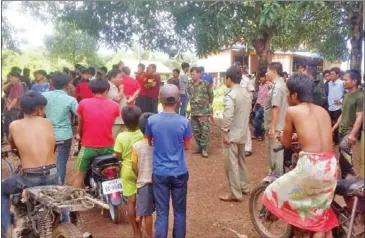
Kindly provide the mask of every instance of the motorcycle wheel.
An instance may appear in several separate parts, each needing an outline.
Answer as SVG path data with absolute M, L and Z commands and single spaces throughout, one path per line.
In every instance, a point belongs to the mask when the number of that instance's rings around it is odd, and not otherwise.
M 82 238 L 83 236 L 82 232 L 74 225 L 70 223 L 62 223 L 64 224 L 60 224 L 53 230 L 52 234 L 52 238 Z
M 262 204 L 262 208 L 258 211 L 255 207 L 255 203 L 256 205 L 259 198 L 260 200 L 260 194 L 264 192 L 267 187 L 268 187 L 269 183 L 265 182 L 261 182 L 258 186 L 254 188 L 250 194 L 249 201 L 249 207 L 250 217 L 256 231 L 259 233 L 260 237 L 265 238 L 288 238 L 292 237 L 292 226 L 288 224 L 286 224 L 286 226 L 283 230 L 282 234 L 279 235 L 273 234 L 267 229 L 263 223 L 263 219 L 261 218 L 260 217 L 261 209 L 265 209 Z
M 110 201 L 109 202 L 109 212 L 112 219 L 113 223 L 118 224 L 120 221 L 119 204 L 118 206 L 112 205 Z

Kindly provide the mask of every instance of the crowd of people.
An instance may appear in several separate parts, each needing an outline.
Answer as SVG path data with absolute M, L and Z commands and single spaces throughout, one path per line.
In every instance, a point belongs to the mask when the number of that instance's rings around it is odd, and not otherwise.
M 336 188 L 338 167 L 344 179 L 358 177 L 353 167 L 351 147 L 356 143 L 363 121 L 363 113 L 364 93 L 360 90 L 361 74 L 356 70 L 348 70 L 341 75 L 339 68 L 333 68 L 323 73 L 326 80 L 322 88 L 318 81 L 306 67 L 286 79 L 283 77 L 282 64 L 274 62 L 259 72 L 260 81 L 255 109 L 254 139 L 262 140 L 265 138 L 270 175 L 277 178 L 266 190 L 262 199 L 264 206 L 273 214 L 294 226 L 314 233 L 313 237 L 331 237 L 331 230 L 339 224 L 330 206 Z M 228 89 L 225 94 L 222 129 L 223 133 L 223 148 L 226 173 L 229 181 L 230 193 L 219 197 L 224 201 L 242 201 L 243 194 L 248 194 L 248 172 L 245 160 L 245 144 L 248 140 L 249 130 L 249 114 L 252 97 L 250 87 L 242 87 L 242 69 L 234 66 L 227 71 L 225 83 Z M 284 175 L 284 156 L 290 156 L 292 141 L 298 141 L 301 148 L 296 168 Z M 339 141 L 340 156 L 338 166 L 333 147 Z M 282 151 L 274 151 L 282 145 L 287 148 L 286 153 Z
M 15 66 L 10 72 L 3 88 L 5 93 L 4 122 L 6 138 L 12 148 L 17 148 L 21 157 L 22 173 L 12 175 L 2 182 L 2 227 L 7 228 L 10 224 L 9 202 L 9 196 L 26 187 L 50 184 L 64 184 L 67 164 L 74 136 L 72 126 L 77 123 L 76 139 L 80 141 L 72 182 L 72 187 L 83 188 L 90 161 L 97 156 L 111 154 L 123 161 L 121 172 L 123 193 L 128 199 L 128 214 L 135 236 L 141 235 L 141 222 L 144 221 L 147 237 L 153 237 L 152 213 L 156 210 L 155 237 L 167 237 L 170 196 L 174 211 L 173 237 L 186 237 L 186 201 L 189 175 L 185 158 L 185 152 L 193 136 L 197 145 L 194 153 L 208 159 L 209 126 L 215 124 L 212 105 L 214 97 L 212 77 L 204 71 L 204 67 L 192 67 L 186 62 L 182 63 L 181 70 L 173 69 L 173 77 L 163 84 L 154 64 L 147 66 L 140 63 L 133 79 L 129 68 L 121 62 L 108 71 L 105 66 L 97 70 L 76 65 L 74 71 L 64 68 L 62 72 L 54 72 L 49 75 L 43 70 L 35 71 L 35 81 L 30 81 L 28 68 L 22 71 Z M 323 73 L 327 83 L 320 85 L 307 69 L 289 77 L 284 76 L 281 63 L 274 62 L 266 69 L 261 69 L 259 73 L 260 80 L 257 93 L 253 81 L 249 79 L 246 66 L 232 66 L 226 71 L 223 120 L 221 125 L 225 168 L 231 193 L 219 197 L 223 201 L 242 201 L 242 197 L 249 193 L 248 174 L 245 157 L 252 155 L 252 139 L 265 140 L 270 174 L 281 177 L 280 183 L 292 183 L 294 174 L 298 178 L 295 183 L 282 190 L 276 181 L 266 191 L 263 202 L 275 214 L 290 214 L 286 207 L 280 207 L 275 199 L 289 203 L 293 202 L 288 194 L 289 189 L 300 189 L 304 186 L 316 184 L 312 191 L 303 192 L 302 198 L 295 201 L 311 215 L 317 206 L 321 206 L 326 212 L 330 212 L 329 204 L 335 184 L 336 162 L 333 151 L 333 141 L 339 138 L 341 155 L 339 161 L 342 177 L 357 176 L 352 166 L 351 147 L 355 142 L 362 124 L 364 94 L 360 91 L 361 75 L 357 70 L 346 71 L 341 79 L 339 68 L 333 68 Z M 308 182 L 309 173 L 292 173 L 283 176 L 283 161 L 288 151 L 274 153 L 273 149 L 283 144 L 289 148 L 293 137 L 298 138 L 303 151 L 299 156 L 306 165 L 304 171 L 315 170 L 319 175 Z M 324 226 L 319 229 L 323 231 L 337 223 L 333 221 L 328 222 L 323 216 L 314 216 Z M 254 133 L 251 137 L 249 123 L 252 104 L 255 112 Z M 299 216 L 291 216 L 292 222 L 305 229 L 309 226 L 300 222 Z M 304 199 L 319 199 L 317 205 L 304 206 Z M 307 166 L 316 160 L 328 162 L 329 168 L 319 165 Z M 326 189 L 333 189 L 327 197 L 319 197 Z M 322 87 L 319 101 L 316 87 Z M 163 110 L 158 113 L 159 102 Z M 189 103 L 191 108 L 188 116 L 187 109 Z M 59 153 L 55 159 L 55 150 Z
M 214 123 L 212 112 L 213 93 L 211 76 L 205 72 L 203 67 L 191 67 L 186 62 L 182 64 L 182 76 L 177 68 L 173 70 L 173 77 L 163 86 L 160 77 L 156 72 L 156 65 L 152 64 L 147 67 L 140 63 L 134 79 L 131 75 L 130 69 L 121 62 L 108 71 L 104 66 L 96 72 L 95 68 L 76 65 L 74 71 L 65 68 L 60 72 L 53 72 L 48 75 L 45 70 L 39 70 L 34 73 L 35 79 L 30 81 L 30 72 L 27 68 L 22 71 L 17 67 L 13 67 L 3 88 L 5 94 L 3 98 L 5 137 L 11 148 L 17 149 L 21 158 L 22 173 L 12 175 L 3 182 L 2 203 L 5 208 L 9 206 L 9 196 L 27 187 L 50 184 L 64 184 L 68 159 L 72 145 L 73 137 L 80 141 L 72 183 L 72 187 L 83 188 L 85 176 L 91 160 L 97 156 L 111 154 L 123 161 L 121 173 L 124 196 L 128 197 L 128 213 L 135 235 L 140 234 L 140 222 L 145 219 L 147 235 L 152 238 L 152 214 L 156 206 L 157 213 L 156 228 L 156 237 L 167 237 L 167 223 L 170 194 L 179 200 L 173 200 L 177 227 L 175 232 L 178 237 L 184 237 L 186 230 L 186 199 L 188 174 L 184 157 L 184 152 L 193 134 L 197 142 L 197 153 L 201 153 L 203 157 L 208 157 L 207 150 L 209 139 L 209 120 Z M 8 209 L 3 209 L 2 216 L 2 224 L 6 229 L 10 224 L 10 214 Z M 192 128 L 186 116 L 189 102 Z M 159 102 L 162 104 L 163 112 L 157 115 Z M 32 178 L 41 174 L 46 178 L 40 180 Z M 77 124 L 77 134 L 73 134 L 72 126 Z M 23 133 L 24 126 L 33 128 Z M 149 140 L 143 140 L 144 134 Z M 38 142 L 43 143 L 40 149 Z M 53 157 L 57 150 L 57 158 Z

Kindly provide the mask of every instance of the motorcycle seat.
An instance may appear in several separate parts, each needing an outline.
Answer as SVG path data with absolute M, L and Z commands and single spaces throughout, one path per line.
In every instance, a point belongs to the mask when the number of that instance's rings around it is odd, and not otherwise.
M 91 161 L 93 167 L 96 167 L 102 163 L 117 163 L 119 162 L 118 159 L 114 158 L 112 154 L 108 154 L 110 155 L 106 155 L 95 157 L 92 161 L 92 163 Z
M 362 179 L 341 179 L 337 181 L 337 184 L 335 193 L 341 196 L 347 196 L 352 195 L 352 193 L 356 190 L 362 188 L 360 187 L 364 187 L 364 180 Z

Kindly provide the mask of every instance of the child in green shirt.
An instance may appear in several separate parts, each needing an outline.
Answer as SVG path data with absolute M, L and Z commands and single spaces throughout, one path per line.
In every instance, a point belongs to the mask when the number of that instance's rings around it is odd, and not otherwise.
M 134 233 L 135 237 L 140 235 L 141 231 L 136 222 L 136 213 L 135 209 L 136 205 L 136 196 L 137 188 L 136 186 L 137 178 L 135 174 L 132 169 L 132 147 L 134 143 L 143 139 L 143 135 L 139 129 L 138 125 L 139 123 L 139 119 L 142 113 L 141 109 L 136 106 L 126 106 L 122 108 L 122 118 L 127 129 L 127 131 L 119 133 L 115 141 L 114 149 L 115 153 L 115 157 L 122 160 L 122 165 L 121 174 L 123 190 L 123 195 L 128 198 L 128 215 L 133 228 Z

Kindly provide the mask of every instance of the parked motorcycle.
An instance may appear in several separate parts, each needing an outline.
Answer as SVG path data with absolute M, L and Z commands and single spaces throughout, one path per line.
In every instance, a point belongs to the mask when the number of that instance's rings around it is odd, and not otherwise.
M 342 179 L 338 180 L 334 198 L 332 202 L 331 207 L 334 211 L 339 222 L 340 226 L 333 229 L 332 232 L 334 238 L 361 238 L 365 237 L 365 187 L 363 179 L 355 179 L 349 180 Z M 256 230 L 262 238 L 286 238 L 297 237 L 304 232 L 288 224 L 273 215 L 265 208 L 261 202 L 261 196 L 269 185 L 275 181 L 278 177 L 270 175 L 265 177 L 261 183 L 252 190 L 249 200 L 249 209 L 251 219 Z M 296 166 L 296 162 L 298 158 L 299 145 L 295 144 L 292 149 L 293 152 L 292 157 L 284 161 L 284 171 L 292 170 Z M 271 228 L 281 222 L 284 223 L 277 231 L 272 231 Z M 274 149 L 275 153 L 283 149 L 283 147 Z M 342 196 L 344 201 L 343 203 L 337 196 Z
M 33 237 L 72 238 L 82 238 L 82 220 L 79 211 L 89 210 L 80 205 L 76 206 L 70 205 L 56 206 L 50 202 L 40 198 L 38 195 L 41 190 L 44 189 L 61 187 L 63 186 L 51 185 L 49 186 L 40 186 L 27 188 L 21 193 L 13 194 L 10 196 L 11 206 L 11 237 L 15 238 L 22 237 Z M 14 168 L 12 164 L 8 159 L 9 154 L 12 153 L 20 157 L 18 151 L 15 149 L 2 151 L 2 159 L 7 165 L 10 174 L 20 172 L 20 167 Z M 2 237 L 5 237 L 5 231 L 2 232 Z
M 124 202 L 126 203 L 126 198 L 121 195 L 122 191 L 123 191 L 121 182 L 120 173 L 120 168 L 121 164 L 119 160 L 113 157 L 113 155 L 105 155 L 96 157 L 92 160 L 84 182 L 85 182 L 86 190 L 88 194 L 104 203 L 106 205 L 102 208 L 108 207 L 111 217 L 114 223 L 118 224 L 120 219 L 118 209 L 120 205 Z

